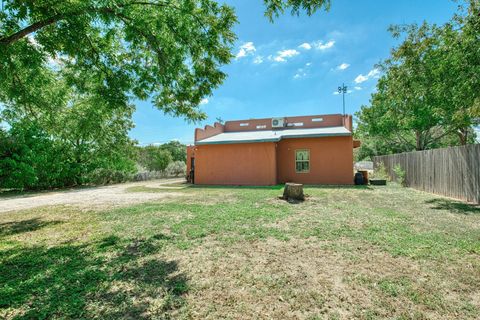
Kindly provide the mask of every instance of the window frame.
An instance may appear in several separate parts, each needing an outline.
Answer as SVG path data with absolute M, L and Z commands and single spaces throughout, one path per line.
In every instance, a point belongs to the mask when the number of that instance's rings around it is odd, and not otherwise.
M 294 157 L 295 165 L 295 172 L 299 174 L 308 173 L 310 172 L 310 165 L 311 161 L 310 154 L 310 149 L 295 149 Z M 308 170 L 306 171 L 298 171 L 297 168 L 297 162 L 308 162 Z M 297 152 L 299 152 L 300 151 L 304 151 L 308 152 L 308 160 L 297 160 Z

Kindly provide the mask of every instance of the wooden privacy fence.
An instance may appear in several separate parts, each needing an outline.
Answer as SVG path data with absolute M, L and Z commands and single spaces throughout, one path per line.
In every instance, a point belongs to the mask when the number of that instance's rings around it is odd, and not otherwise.
M 405 171 L 405 182 L 407 186 L 433 193 L 476 203 L 480 203 L 480 144 L 404 153 L 374 157 L 374 165 L 376 169 L 380 163 L 383 163 L 389 176 L 393 179 L 397 179 L 393 168 L 398 165 Z

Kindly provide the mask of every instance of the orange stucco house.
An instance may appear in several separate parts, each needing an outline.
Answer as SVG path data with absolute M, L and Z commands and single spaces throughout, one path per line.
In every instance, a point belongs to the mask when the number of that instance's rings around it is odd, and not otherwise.
M 325 115 L 305 116 L 228 121 L 224 124 L 216 123 L 203 129 L 197 128 L 195 132 L 195 144 L 187 147 L 187 171 L 193 178 L 194 184 L 215 185 L 274 185 L 279 183 L 292 182 L 308 184 L 323 184 L 352 185 L 354 176 L 353 165 L 353 149 L 361 144 L 352 138 L 352 115 Z

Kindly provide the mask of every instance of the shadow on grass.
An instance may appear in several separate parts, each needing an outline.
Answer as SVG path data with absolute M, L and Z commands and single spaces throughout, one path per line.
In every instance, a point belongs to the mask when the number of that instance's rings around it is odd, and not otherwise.
M 187 280 L 184 275 L 178 272 L 178 267 L 176 261 L 165 261 L 149 255 L 162 250 L 164 235 L 147 239 L 121 240 L 117 237 L 111 236 L 98 241 L 82 244 L 64 244 L 53 246 L 14 247 L 0 252 L 0 318 L 8 315 L 18 319 L 68 318 L 72 319 L 85 318 L 117 319 L 122 318 L 140 319 L 153 318 L 169 318 L 184 305 L 183 295 L 188 291 Z
M 436 198 L 438 199 L 427 200 L 426 203 L 432 205 L 431 209 L 443 210 L 447 210 L 454 213 L 467 215 L 474 214 L 480 214 L 480 205 L 469 204 L 467 203 L 453 200 Z
M 30 219 L 26 220 L 0 223 L 0 238 L 3 237 L 29 232 L 35 231 L 48 226 L 58 224 L 63 222 L 61 221 L 43 221 L 37 218 L 33 218 L 35 219 Z

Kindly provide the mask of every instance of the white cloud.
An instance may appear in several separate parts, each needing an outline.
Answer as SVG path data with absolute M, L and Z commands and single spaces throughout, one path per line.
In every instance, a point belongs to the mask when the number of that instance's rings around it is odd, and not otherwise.
M 337 91 L 334 91 L 333 94 L 334 95 L 338 95 L 341 94 Z
M 209 103 L 209 99 L 208 98 L 204 98 L 200 101 L 200 105 L 204 105 Z
M 254 64 L 259 64 L 263 63 L 264 59 L 263 61 L 263 56 L 256 56 L 253 61 Z
M 334 40 L 331 40 L 327 42 L 319 41 L 317 41 L 309 43 L 308 42 L 302 43 L 301 45 L 297 46 L 302 49 L 309 50 L 313 48 L 323 51 L 331 48 L 334 46 L 335 42 Z
M 364 82 L 368 80 L 368 77 L 361 74 L 357 76 L 354 81 L 355 81 L 355 83 L 359 84 Z
M 239 47 L 241 48 L 239 50 L 239 51 L 236 56 L 236 59 L 239 59 L 247 56 L 248 55 L 252 55 L 256 50 L 255 46 L 254 46 L 253 42 L 248 42 Z
M 368 74 L 367 76 L 370 78 L 372 77 L 377 78 L 379 77 L 380 71 L 381 70 L 379 70 L 375 68 L 376 69 L 371 70 Z
M 293 77 L 294 79 L 298 79 L 306 77 L 308 75 L 311 63 L 309 62 L 310 63 L 306 63 L 304 68 L 301 68 L 297 69 L 296 73 Z
M 354 89 L 359 91 L 362 90 L 362 87 L 358 86 L 355 86 Z
M 300 45 L 299 44 L 299 48 L 306 49 L 304 50 L 309 50 L 313 47 L 308 43 L 304 43 Z
M 319 41 L 313 44 L 316 49 L 321 51 L 329 49 L 333 47 L 335 43 L 335 41 L 331 40 L 325 43 L 324 43 L 321 41 Z
M 286 50 L 278 51 L 276 56 L 272 58 L 270 55 L 270 59 L 272 59 L 277 62 L 286 62 L 288 58 L 291 58 L 301 53 L 294 49 L 288 49 Z
M 361 74 L 356 77 L 354 81 L 358 84 L 366 81 L 370 79 L 371 78 L 379 78 L 380 72 L 381 71 L 375 68 L 370 71 L 369 72 L 367 75 L 363 75 Z
M 343 70 L 347 69 L 350 65 L 351 64 L 343 63 L 338 66 L 337 67 L 338 70 Z
M 295 74 L 293 78 L 295 79 L 299 79 L 307 76 L 307 72 L 303 69 L 298 69 L 296 74 Z

